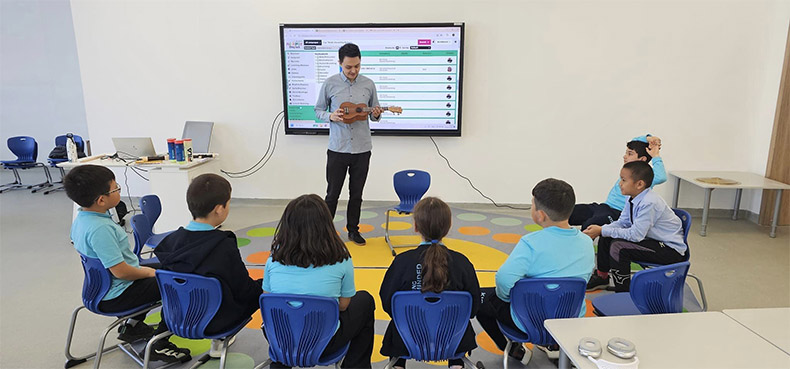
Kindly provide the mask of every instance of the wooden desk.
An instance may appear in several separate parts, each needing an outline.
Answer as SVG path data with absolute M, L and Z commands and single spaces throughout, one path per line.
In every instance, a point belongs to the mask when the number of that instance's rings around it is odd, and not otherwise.
M 763 177 L 754 173 L 725 171 L 673 171 L 669 174 L 678 178 L 675 185 L 672 208 L 677 208 L 680 188 L 680 183 L 684 180 L 705 190 L 702 220 L 700 232 L 700 236 L 706 236 L 707 225 L 711 194 L 714 189 L 732 189 L 736 190 L 736 197 L 732 219 L 737 220 L 741 197 L 743 189 L 776 190 L 776 196 L 771 230 L 769 236 L 772 238 L 776 237 L 776 228 L 778 223 L 780 211 L 782 190 L 786 190 L 790 189 L 790 185 Z M 734 180 L 740 183 L 729 185 L 705 183 L 697 180 L 697 178 L 706 178 L 708 177 L 717 177 Z
M 790 307 L 785 308 L 766 308 L 744 309 L 728 309 L 721 311 L 726 315 L 733 319 L 780 349 L 790 356 Z
M 65 162 L 57 165 L 66 168 L 71 168 L 86 164 L 100 165 L 108 167 L 123 167 L 128 166 L 147 170 L 152 193 L 157 195 L 160 199 L 162 207 L 162 213 L 156 223 L 154 230 L 158 233 L 173 230 L 188 223 L 192 218 L 186 202 L 186 191 L 192 179 L 200 174 L 209 173 L 219 173 L 218 158 L 212 158 L 196 159 L 191 162 L 182 164 L 167 162 L 151 164 L 139 164 L 132 162 L 124 162 L 119 160 L 102 158 L 107 155 L 98 155 L 80 159 L 77 163 Z M 75 204 L 74 215 L 79 206 Z M 138 204 L 129 204 L 137 208 Z
M 561 347 L 560 368 L 567 368 L 570 360 L 578 368 L 596 369 L 595 364 L 578 353 L 578 345 L 581 338 L 590 337 L 598 339 L 604 348 L 602 359 L 612 362 L 625 363 L 629 361 L 620 359 L 607 352 L 605 347 L 609 339 L 619 336 L 635 343 L 640 369 L 665 368 L 790 368 L 790 356 L 775 346 L 734 320 L 720 312 L 691 313 L 564 319 L 546 320 L 544 325 Z

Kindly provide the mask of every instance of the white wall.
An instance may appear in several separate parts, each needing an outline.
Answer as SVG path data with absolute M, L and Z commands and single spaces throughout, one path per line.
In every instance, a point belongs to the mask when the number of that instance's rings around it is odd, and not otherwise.
M 440 138 L 436 140 L 457 169 L 498 202 L 529 203 L 531 186 L 547 176 L 565 179 L 575 187 L 579 201 L 602 201 L 616 178 L 627 139 L 648 132 L 663 137 L 663 154 L 669 170 L 742 170 L 764 174 L 790 14 L 790 3 L 781 1 L 479 1 L 402 0 L 397 2 L 294 0 L 286 2 L 250 1 L 103 2 L 72 0 L 72 5 L 88 122 L 95 152 L 112 150 L 110 136 L 153 136 L 159 150 L 165 150 L 165 138 L 179 135 L 185 120 L 217 121 L 212 148 L 221 153 L 225 170 L 240 170 L 252 165 L 264 152 L 272 117 L 282 109 L 278 33 L 278 23 L 313 22 L 409 22 L 464 21 L 467 27 L 462 138 Z M 235 197 L 289 198 L 308 192 L 323 194 L 326 137 L 284 136 L 280 130 L 277 150 L 266 168 L 250 178 L 233 181 Z M 446 167 L 427 138 L 374 137 L 374 149 L 365 199 L 392 200 L 391 175 L 397 170 L 416 167 L 428 170 L 434 178 L 430 193 L 455 202 L 486 202 Z M 701 191 L 684 186 L 680 206 L 701 207 Z M 732 207 L 733 193 L 715 193 L 713 207 Z M 744 193 L 744 208 L 759 212 L 759 194 Z M 660 185 L 659 192 L 669 200 L 673 185 Z
M 54 137 L 71 131 L 89 140 L 72 16 L 68 0 L 1 0 L 0 6 L 0 103 L 0 159 L 9 160 L 14 157 L 6 145 L 6 140 L 11 136 L 25 135 L 34 137 L 39 144 L 38 160 L 45 162 L 47 156 L 54 146 Z

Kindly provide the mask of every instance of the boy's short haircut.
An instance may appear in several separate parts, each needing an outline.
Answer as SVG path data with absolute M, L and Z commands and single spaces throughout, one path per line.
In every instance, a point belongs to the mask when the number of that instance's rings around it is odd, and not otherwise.
M 566 182 L 558 179 L 550 178 L 541 181 L 532 189 L 536 210 L 543 210 L 552 221 L 559 221 L 568 220 L 574 208 L 575 202 L 575 195 L 572 186 Z
M 637 154 L 637 158 L 645 157 L 647 158 L 647 162 L 651 162 L 652 156 L 648 154 L 647 150 L 649 146 L 649 144 L 645 142 L 635 140 L 627 143 L 626 145 L 628 149 L 634 150 Z
M 187 200 L 188 208 L 194 219 L 203 218 L 210 214 L 217 205 L 225 205 L 231 199 L 231 184 L 224 178 L 215 174 L 207 173 L 194 178 L 187 190 Z
M 635 161 L 627 163 L 623 166 L 624 169 L 628 169 L 631 173 L 631 177 L 635 182 L 641 180 L 645 182 L 647 189 L 651 186 L 654 178 L 654 174 L 653 170 L 651 166 L 645 162 L 641 161 Z
M 110 182 L 115 179 L 114 173 L 106 167 L 98 165 L 81 165 L 70 169 L 68 173 L 63 179 L 63 185 L 68 197 L 80 206 L 85 208 L 93 206 L 98 198 L 102 195 L 107 194 L 110 190 Z
M 356 57 L 361 57 L 361 53 L 359 47 L 355 44 L 351 43 L 347 43 L 341 47 L 338 51 L 339 61 L 342 63 L 345 57 L 353 58 Z

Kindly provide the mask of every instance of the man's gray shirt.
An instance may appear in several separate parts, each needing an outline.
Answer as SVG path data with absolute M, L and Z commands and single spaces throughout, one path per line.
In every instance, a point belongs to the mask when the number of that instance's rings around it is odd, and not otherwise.
M 357 154 L 371 151 L 372 147 L 370 128 L 368 119 L 361 120 L 348 124 L 341 122 L 332 122 L 329 118 L 331 113 L 339 108 L 341 103 L 350 102 L 355 104 L 364 103 L 370 107 L 380 106 L 374 82 L 370 79 L 358 74 L 354 82 L 350 82 L 343 73 L 339 73 L 326 79 L 320 91 L 315 107 L 315 114 L 318 120 L 330 123 L 329 150 L 336 152 Z M 367 118 L 376 122 L 380 119 L 374 119 L 370 113 Z

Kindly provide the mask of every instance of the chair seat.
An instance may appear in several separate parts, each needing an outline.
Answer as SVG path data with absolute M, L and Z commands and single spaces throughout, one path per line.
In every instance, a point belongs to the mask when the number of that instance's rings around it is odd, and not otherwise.
M 160 303 L 159 301 L 156 301 L 139 306 L 128 310 L 116 312 L 95 311 L 88 309 L 94 313 L 105 316 L 118 317 L 132 315 L 138 312 L 141 312 L 150 308 Z
M 252 317 L 248 317 L 248 318 L 244 320 L 239 324 L 228 330 L 217 334 L 209 335 L 205 335 L 204 337 L 194 338 L 197 339 L 204 339 L 202 338 L 211 339 L 222 339 L 234 335 L 248 324 L 252 319 Z
M 175 231 L 170 231 L 162 233 L 158 234 L 155 234 L 148 238 L 145 243 L 145 246 L 152 248 L 152 249 L 157 247 L 158 245 L 165 237 L 174 232 Z
M 61 163 L 66 162 L 69 160 L 64 158 L 62 159 L 57 159 L 49 158 L 48 161 L 50 165 L 54 167 L 58 164 Z
M 409 206 L 407 205 L 403 205 L 399 204 L 392 209 L 396 210 L 399 214 L 409 214 L 413 212 L 414 205 Z
M 500 330 L 503 334 L 505 336 L 512 341 L 521 343 L 526 342 L 530 342 L 528 335 L 523 331 L 502 325 L 498 320 L 497 322 Z
M 158 258 L 159 257 L 152 257 L 150 258 L 141 258 L 139 261 L 141 266 L 149 266 L 155 264 L 161 264 Z
M 346 354 L 350 346 L 350 342 L 341 349 L 334 353 L 326 354 L 321 356 L 318 360 L 318 366 L 329 366 L 340 361 Z
M 30 168 L 36 167 L 38 163 L 29 161 L 22 161 L 14 160 L 12 161 L 0 161 L 1 164 L 6 167 L 9 168 L 25 169 Z
M 629 292 L 622 292 L 600 296 L 592 300 L 592 304 L 597 312 L 604 316 L 617 316 L 642 315 L 642 314 L 633 302 Z

